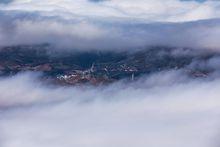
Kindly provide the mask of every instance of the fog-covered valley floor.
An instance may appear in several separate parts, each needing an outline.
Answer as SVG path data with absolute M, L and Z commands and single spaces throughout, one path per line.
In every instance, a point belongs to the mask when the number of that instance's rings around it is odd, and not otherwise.
M 0 102 L 0 130 L 0 146 L 5 147 L 27 147 L 31 146 L 52 147 L 91 146 L 98 147 L 127 146 L 132 147 L 136 146 L 141 147 L 149 146 L 154 147 L 162 146 L 179 147 L 189 146 L 190 147 L 217 147 L 219 144 L 220 102 L 219 98 L 220 80 L 218 77 L 214 77 L 206 79 L 191 79 L 186 76 L 180 71 L 169 71 L 155 74 L 148 77 L 144 77 L 137 81 L 132 83 L 127 83 L 123 81 L 105 86 L 62 87 L 53 85 L 49 86 L 42 83 L 37 80 L 37 75 L 33 73 L 24 73 L 8 78 L 0 80 L 0 91 L 1 95 Z

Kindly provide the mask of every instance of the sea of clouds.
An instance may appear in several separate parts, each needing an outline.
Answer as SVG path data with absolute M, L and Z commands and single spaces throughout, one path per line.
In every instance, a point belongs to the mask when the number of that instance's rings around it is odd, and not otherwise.
M 87 86 L 73 87 L 47 86 L 37 80 L 37 75 L 30 73 L 20 74 L 10 78 L 0 80 L 0 91 L 1 95 L 0 100 L 0 146 L 5 147 L 39 147 L 70 147 L 74 146 L 85 147 L 93 146 L 94 147 L 110 147 L 114 146 L 143 147 L 147 146 L 156 147 L 161 147 L 165 146 L 174 147 L 185 147 L 186 145 L 190 147 L 215 147 L 219 146 L 220 118 L 220 101 L 219 99 L 220 79 L 214 76 L 204 80 L 194 80 L 184 75 L 182 71 L 166 71 L 168 72 L 158 73 L 141 79 L 133 83 L 119 82 L 106 86 Z
M 33 44 L 50 43 L 55 48 L 77 50 L 120 50 L 134 50 L 138 48 L 143 48 L 156 45 L 167 46 L 171 46 L 214 49 L 218 50 L 220 45 L 218 39 L 220 35 L 219 27 L 220 21 L 219 17 L 220 13 L 220 2 L 216 1 L 208 1 L 201 3 L 193 1 L 163 0 L 115 0 L 99 1 L 77 0 L 15 0 L 8 3 L 0 3 L 0 46 L 6 46 L 22 44 Z
M 39 73 L 21 73 L 17 75 L 0 79 L 0 147 L 125 147 L 218 147 L 220 143 L 218 138 L 220 134 L 220 78 L 219 73 L 220 61 L 219 57 L 215 57 L 204 63 L 195 60 L 190 66 L 204 68 L 211 67 L 216 71 L 208 77 L 203 79 L 195 79 L 187 76 L 183 70 L 166 71 L 153 74 L 149 76 L 145 76 L 135 82 L 119 81 L 113 84 L 96 86 L 86 85 L 67 87 L 48 84 L 39 80 Z M 101 1 L 89 0 L 5 0 L 0 2 L 0 46 L 5 46 L 48 43 L 55 48 L 61 51 L 66 49 L 74 51 L 103 50 L 119 51 L 124 50 L 131 51 L 144 48 L 148 46 L 163 46 L 186 47 L 196 49 L 204 49 L 208 51 L 220 51 L 220 1 L 208 1 L 204 2 L 169 0 L 105 0 Z

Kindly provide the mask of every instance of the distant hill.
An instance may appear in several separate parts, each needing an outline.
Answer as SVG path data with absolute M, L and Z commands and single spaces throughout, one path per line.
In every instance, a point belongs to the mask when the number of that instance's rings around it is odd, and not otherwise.
M 43 78 L 49 79 L 58 84 L 68 84 L 72 85 L 80 83 L 90 83 L 95 84 L 113 82 L 122 79 L 134 80 L 139 78 L 141 76 L 161 71 L 182 69 L 189 75 L 193 77 L 205 77 L 212 72 L 213 68 L 206 68 L 206 69 L 188 66 L 195 61 L 207 61 L 213 57 L 220 56 L 219 54 L 213 53 L 199 52 L 189 49 L 181 49 L 165 47 L 150 47 L 143 50 L 132 52 L 95 51 L 85 52 L 64 52 L 62 53 L 54 51 L 52 54 L 47 45 L 34 45 L 32 46 L 19 46 L 5 47 L 0 50 L 0 76 L 8 76 L 16 74 L 20 72 L 29 71 L 37 71 L 43 73 Z

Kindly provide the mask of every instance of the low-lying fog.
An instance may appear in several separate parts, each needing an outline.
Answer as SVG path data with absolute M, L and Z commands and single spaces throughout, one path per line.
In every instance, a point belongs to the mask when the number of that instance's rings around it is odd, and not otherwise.
M 95 87 L 94 86 L 62 87 L 44 84 L 38 80 L 38 74 L 32 73 L 24 73 L 8 78 L 2 78 L 0 81 L 0 131 L 0 146 L 5 147 L 68 147 L 76 146 L 81 147 L 93 146 L 91 147 L 119 147 L 123 146 L 132 147 L 160 147 L 164 146 L 175 147 L 215 147 L 219 145 L 218 138 L 220 131 L 220 79 L 216 74 L 205 79 L 192 79 L 184 75 L 182 71 L 169 71 L 154 74 L 148 77 L 144 77 L 137 81 L 132 83 L 128 83 L 123 81 L 108 85 Z

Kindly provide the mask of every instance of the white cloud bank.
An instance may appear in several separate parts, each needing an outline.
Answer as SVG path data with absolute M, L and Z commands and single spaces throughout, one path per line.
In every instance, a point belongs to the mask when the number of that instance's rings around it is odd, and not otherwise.
M 83 0 L 49 0 L 45 1 L 41 0 L 16 0 L 10 3 L 0 5 L 1 14 L 0 31 L 0 46 L 6 46 L 22 44 L 32 44 L 49 43 L 59 48 L 66 48 L 76 50 L 85 50 L 96 49 L 101 50 L 106 49 L 115 50 L 143 48 L 143 47 L 156 45 L 167 46 L 174 46 L 198 48 L 219 49 L 220 45 L 218 39 L 220 36 L 219 27 L 220 22 L 219 18 L 220 14 L 220 1 L 209 1 L 202 3 L 193 1 L 161 0 L 140 0 L 136 1 L 130 0 L 115 0 L 98 2 L 94 2 Z
M 163 0 L 110 0 L 97 2 L 93 2 L 88 0 L 46 0 L 48 1 L 40 0 L 15 0 L 8 5 L 4 5 L 0 8 L 3 10 L 8 10 L 27 11 L 32 12 L 36 11 L 40 12 L 45 15 L 55 16 L 59 15 L 68 18 L 79 16 L 92 17 L 117 18 L 140 19 L 142 22 L 143 20 L 150 21 L 167 21 L 172 22 L 189 21 L 193 21 L 203 19 L 218 18 L 220 15 L 220 11 L 219 9 L 220 5 L 220 1 L 206 1 L 205 3 L 201 3 L 194 1 L 190 1 L 168 0 L 165 1 Z
M 40 84 L 29 74 L 24 74 L 8 79 L 0 80 L 0 102 L 1 106 L 0 117 L 0 146 L 5 147 L 40 147 L 70 147 L 74 146 L 83 147 L 87 147 L 91 146 L 96 147 L 110 147 L 114 146 L 143 147 L 149 146 L 154 147 L 186 147 L 215 147 L 219 145 L 218 141 L 220 122 L 220 104 L 219 93 L 220 83 L 219 79 L 211 80 L 191 80 L 186 77 L 180 72 L 169 72 L 165 73 L 161 73 L 135 83 L 129 84 L 118 83 L 104 87 L 65 87 L 45 87 Z M 6 87 L 14 88 L 17 84 L 15 91 L 7 90 Z

